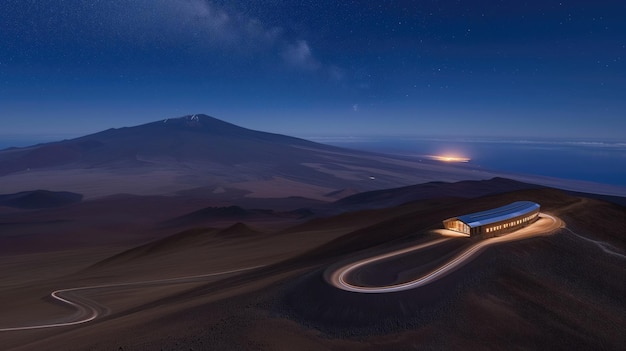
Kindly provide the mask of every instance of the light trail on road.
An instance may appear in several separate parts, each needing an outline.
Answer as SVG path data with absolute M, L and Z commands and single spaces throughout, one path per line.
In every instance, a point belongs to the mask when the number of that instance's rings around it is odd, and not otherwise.
M 348 291 L 360 293 L 387 293 L 413 289 L 433 282 L 468 262 L 480 252 L 491 245 L 545 235 L 549 235 L 562 228 L 566 229 L 574 235 L 594 243 L 610 254 L 624 257 L 624 255 L 611 251 L 607 251 L 602 242 L 598 242 L 581 236 L 566 228 L 564 223 L 560 218 L 540 212 L 540 219 L 536 222 L 512 233 L 483 240 L 466 249 L 446 263 L 421 277 L 407 282 L 392 285 L 376 287 L 355 285 L 348 282 L 347 278 L 350 273 L 369 264 L 396 256 L 431 247 L 453 240 L 459 240 L 457 236 L 449 236 L 406 248 L 368 258 L 350 264 L 333 271 L 329 277 L 329 283 L 337 288 Z M 155 285 L 163 285 L 198 282 L 210 277 L 243 272 L 263 267 L 266 265 L 259 265 L 226 271 L 197 275 L 155 280 L 97 285 L 55 290 L 49 295 L 54 299 L 77 310 L 77 316 L 75 320 L 67 322 L 60 322 L 18 327 L 0 328 L 0 332 L 21 331 L 78 325 L 92 321 L 107 313 L 102 311 L 107 309 L 94 302 L 82 297 L 75 293 L 82 291 L 112 288 L 125 288 Z
M 86 323 L 92 321 L 101 316 L 97 303 L 72 295 L 73 292 L 120 287 L 118 288 L 123 288 L 151 285 L 161 285 L 187 283 L 205 280 L 204 278 L 241 272 L 260 268 L 265 266 L 262 265 L 226 271 L 198 275 L 156 280 L 134 282 L 107 284 L 72 288 L 55 290 L 49 295 L 54 299 L 72 307 L 78 310 L 79 319 L 69 322 L 52 323 L 30 326 L 0 328 L 0 332 L 18 331 L 59 327 L 76 325 Z
M 426 274 L 416 279 L 407 282 L 385 286 L 376 287 L 368 286 L 361 286 L 349 283 L 346 279 L 349 274 L 359 268 L 375 262 L 416 250 L 420 250 L 438 244 L 453 238 L 438 239 L 431 242 L 384 254 L 364 259 L 338 269 L 329 276 L 329 283 L 337 288 L 348 291 L 362 293 L 387 293 L 407 290 L 419 287 L 430 283 L 444 276 L 452 271 L 468 262 L 481 251 L 490 246 L 499 243 L 515 241 L 538 236 L 551 234 L 556 230 L 564 227 L 564 222 L 558 218 L 541 212 L 539 221 L 520 229 L 512 233 L 483 240 L 471 246 L 441 266 Z

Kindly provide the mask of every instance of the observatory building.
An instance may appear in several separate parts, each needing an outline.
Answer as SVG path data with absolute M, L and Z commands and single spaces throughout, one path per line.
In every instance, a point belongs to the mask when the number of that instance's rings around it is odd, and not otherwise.
M 471 236 L 476 236 L 491 237 L 516 230 L 537 220 L 540 209 L 540 205 L 534 202 L 528 201 L 518 201 L 504 206 L 484 211 L 459 216 L 447 219 L 443 221 L 444 227 L 447 229 L 467 234 Z

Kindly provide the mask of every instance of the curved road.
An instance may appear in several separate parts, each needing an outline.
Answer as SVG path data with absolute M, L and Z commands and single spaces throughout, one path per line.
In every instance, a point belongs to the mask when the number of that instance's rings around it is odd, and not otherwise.
M 348 274 L 361 267 L 380 260 L 437 245 L 455 238 L 448 237 L 435 240 L 392 252 L 365 259 L 340 268 L 331 274 L 329 282 L 338 288 L 349 291 L 363 293 L 384 293 L 412 289 L 429 283 L 440 278 L 454 269 L 466 263 L 486 247 L 497 243 L 520 240 L 531 237 L 549 234 L 555 230 L 563 227 L 564 223 L 558 218 L 542 213 L 538 221 L 513 233 L 480 241 L 465 250 L 448 262 L 420 278 L 404 283 L 380 287 L 367 287 L 354 285 L 346 281 Z M 40 329 L 76 325 L 89 322 L 107 313 L 107 309 L 94 302 L 75 294 L 80 291 L 93 290 L 118 287 L 133 287 L 154 285 L 188 283 L 204 280 L 204 278 L 241 272 L 258 268 L 264 266 L 253 266 L 234 270 L 198 275 L 166 279 L 124 283 L 97 285 L 56 290 L 51 293 L 52 298 L 77 310 L 73 321 L 65 322 L 60 322 L 28 326 L 4 328 L 0 328 L 0 332 Z
M 92 290 L 115 287 L 132 287 L 152 285 L 189 283 L 203 280 L 208 277 L 223 275 L 251 270 L 264 266 L 253 266 L 239 269 L 192 276 L 157 280 L 123 283 L 107 284 L 55 290 L 50 295 L 52 298 L 65 304 L 77 309 L 77 316 L 75 320 L 70 322 L 62 322 L 28 326 L 4 328 L 0 328 L 0 332 L 40 329 L 57 327 L 70 326 L 89 322 L 107 313 L 105 308 L 101 307 L 96 303 L 85 298 L 81 297 L 74 293 L 79 291 Z
M 361 260 L 340 268 L 333 272 L 329 277 L 329 283 L 334 286 L 340 289 L 353 292 L 366 293 L 385 293 L 401 291 L 411 289 L 428 284 L 440 278 L 449 273 L 453 270 L 467 263 L 481 251 L 487 247 L 499 243 L 519 240 L 542 235 L 547 235 L 564 226 L 564 222 L 558 218 L 541 212 L 539 220 L 528 226 L 506 235 L 486 239 L 475 244 L 466 249 L 446 263 L 423 276 L 408 282 L 386 286 L 376 287 L 354 285 L 348 282 L 347 278 L 349 274 L 359 268 L 375 262 L 412 251 L 423 249 L 432 246 L 437 245 L 453 238 L 445 238 L 436 240 L 404 249 L 383 254 Z

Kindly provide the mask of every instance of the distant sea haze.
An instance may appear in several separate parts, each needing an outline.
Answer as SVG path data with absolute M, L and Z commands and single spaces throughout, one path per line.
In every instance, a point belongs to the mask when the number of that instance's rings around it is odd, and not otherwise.
M 445 155 L 470 158 L 470 165 L 492 170 L 521 174 L 536 175 L 567 179 L 588 181 L 619 186 L 626 186 L 626 142 L 569 141 L 526 140 L 510 141 L 505 140 L 479 139 L 456 140 L 452 139 L 370 138 L 316 138 L 309 138 L 315 141 L 342 147 L 422 158 L 435 155 Z

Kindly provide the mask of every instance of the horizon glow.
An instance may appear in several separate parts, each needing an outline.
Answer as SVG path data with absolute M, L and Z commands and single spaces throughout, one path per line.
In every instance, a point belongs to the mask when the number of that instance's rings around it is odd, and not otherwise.
M 454 163 L 466 163 L 470 161 L 471 160 L 470 158 L 451 155 L 428 155 L 427 158 L 438 161 Z

